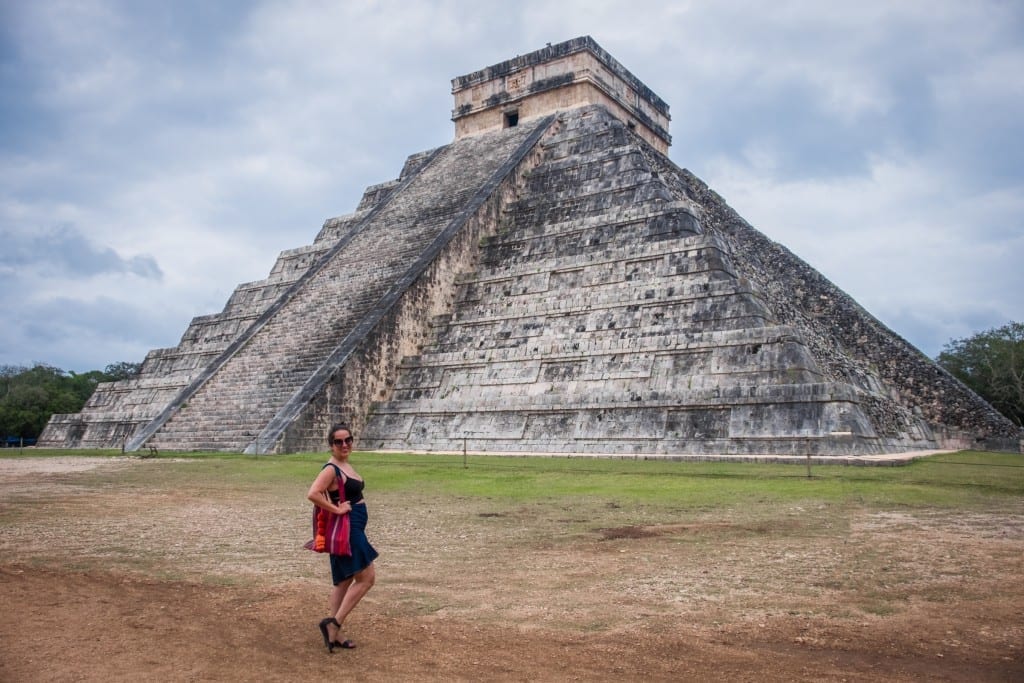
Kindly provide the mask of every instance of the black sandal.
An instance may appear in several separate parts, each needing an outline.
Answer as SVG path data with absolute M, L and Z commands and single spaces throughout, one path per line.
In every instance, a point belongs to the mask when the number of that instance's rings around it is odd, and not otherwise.
M 344 645 L 331 640 L 328 630 L 328 625 L 333 623 L 336 626 L 340 628 L 340 625 L 334 617 L 327 617 L 319 622 L 318 626 L 323 638 L 324 643 L 329 652 L 333 652 L 333 650 L 336 645 L 344 647 Z
M 355 649 L 356 647 L 355 642 L 349 639 L 340 642 L 336 640 L 333 642 L 334 646 L 344 649 Z

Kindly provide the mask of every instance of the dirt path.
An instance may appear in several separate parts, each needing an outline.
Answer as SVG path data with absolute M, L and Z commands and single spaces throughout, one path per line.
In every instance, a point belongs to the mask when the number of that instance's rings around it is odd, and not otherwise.
M 840 536 L 818 533 L 825 511 L 806 517 L 799 510 L 761 526 L 738 520 L 702 520 L 560 532 L 565 525 L 594 511 L 519 509 L 494 511 L 484 503 L 454 501 L 431 527 L 410 512 L 421 508 L 407 500 L 376 499 L 371 537 L 381 550 L 380 581 L 349 621 L 346 632 L 360 647 L 327 655 L 316 628 L 327 593 L 320 557 L 297 554 L 293 543 L 269 544 L 255 566 L 249 548 L 232 545 L 231 512 L 252 509 L 250 494 L 222 495 L 211 513 L 207 491 L 147 494 L 148 515 L 142 516 L 129 474 L 162 464 L 134 460 L 99 463 L 94 471 L 78 458 L 73 472 L 52 459 L 47 477 L 0 463 L 0 681 L 221 680 L 283 681 L 342 675 L 364 680 L 526 681 L 719 680 L 752 681 L 1024 681 L 1024 589 L 1021 585 L 1024 505 L 1001 515 L 869 515 L 853 520 Z M 294 540 L 305 520 L 271 490 L 261 492 L 261 534 Z M 65 507 L 67 536 L 46 535 L 55 511 L 43 504 L 55 486 L 74 490 Z M 104 469 L 125 468 L 117 478 L 81 479 Z M 51 548 L 59 542 L 68 550 L 62 558 Z

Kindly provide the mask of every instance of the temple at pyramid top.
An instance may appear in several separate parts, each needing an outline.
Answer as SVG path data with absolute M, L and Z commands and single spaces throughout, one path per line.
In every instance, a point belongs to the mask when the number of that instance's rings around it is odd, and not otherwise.
M 601 105 L 661 153 L 666 154 L 672 140 L 668 132 L 670 118 L 668 105 L 649 88 L 587 35 L 535 51 L 451 80 L 455 106 L 452 117 L 456 127 L 456 139 L 490 130 L 512 127 L 531 119 L 557 111 L 590 105 Z

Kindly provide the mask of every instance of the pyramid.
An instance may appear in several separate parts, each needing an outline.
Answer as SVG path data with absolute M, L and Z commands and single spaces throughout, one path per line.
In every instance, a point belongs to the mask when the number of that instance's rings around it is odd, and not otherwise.
M 409 157 L 397 179 L 367 188 L 355 213 L 327 220 L 311 245 L 282 252 L 267 279 L 238 286 L 221 313 L 193 319 L 177 347 L 150 351 L 137 378 L 100 385 L 80 414 L 53 416 L 38 443 L 51 447 L 118 447 L 275 453 L 322 449 L 327 426 L 341 419 L 351 423 L 363 450 L 632 455 L 786 455 L 851 456 L 941 448 L 1021 449 L 1020 430 L 788 250 L 756 231 L 700 180 L 668 159 L 669 106 L 588 36 L 533 52 L 453 80 L 455 141 Z

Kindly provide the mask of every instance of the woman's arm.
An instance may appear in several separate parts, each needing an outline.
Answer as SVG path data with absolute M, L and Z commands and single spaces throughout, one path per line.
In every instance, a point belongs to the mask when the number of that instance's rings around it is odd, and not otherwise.
M 332 503 L 328 492 L 335 478 L 333 468 L 324 468 L 318 475 L 311 486 L 307 495 L 307 499 L 311 501 L 316 506 L 338 515 L 345 514 L 351 510 L 351 505 L 348 501 L 344 501 L 337 505 Z

